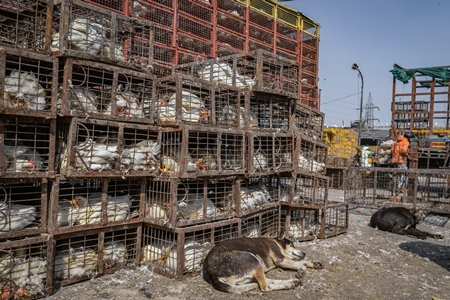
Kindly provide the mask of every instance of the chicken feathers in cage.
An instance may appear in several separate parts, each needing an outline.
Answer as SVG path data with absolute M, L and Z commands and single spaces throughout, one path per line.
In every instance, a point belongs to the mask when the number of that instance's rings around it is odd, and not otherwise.
M 88 114 L 91 113 L 98 113 L 99 99 L 98 95 L 89 89 L 82 87 L 73 87 L 70 83 L 69 88 L 67 95 L 68 105 L 68 109 L 73 110 L 79 110 L 84 112 Z M 61 87 L 58 93 L 57 109 L 60 110 L 62 103 L 62 89 Z
M 77 225 L 97 224 L 101 222 L 102 214 L 102 193 L 95 193 L 88 196 L 87 198 L 79 195 L 75 196 L 70 203 L 71 205 L 68 213 L 70 226 Z M 111 222 L 124 220 L 129 216 L 130 212 L 132 197 L 128 195 L 114 197 L 107 194 L 107 218 L 108 222 Z M 60 213 L 65 214 L 64 209 Z
M 160 166 L 158 170 L 162 173 L 179 172 L 181 171 L 181 166 L 180 166 L 182 154 L 180 145 L 169 145 L 164 148 L 163 153 L 161 159 Z M 187 164 L 186 168 L 186 172 L 195 172 L 197 169 L 195 162 L 191 155 L 188 153 L 186 160 Z
M 122 242 L 105 242 L 105 246 L 103 250 L 103 257 L 104 265 L 106 269 L 117 269 L 126 265 L 127 259 L 127 251 L 124 243 Z
M 23 229 L 30 225 L 34 223 L 37 218 L 37 212 L 35 207 L 27 205 L 12 204 L 0 203 L 0 232 L 6 232 Z
M 156 241 L 151 244 L 149 244 L 143 247 L 141 257 L 142 255 L 141 261 L 146 262 L 165 262 L 171 250 L 175 244 L 173 243 L 168 244 L 164 243 L 161 241 Z
M 192 241 L 186 240 L 184 247 L 184 266 L 183 270 L 187 272 L 194 272 L 200 270 L 203 262 L 207 254 L 211 248 L 211 246 L 209 242 L 202 243 L 197 241 Z M 177 251 L 177 247 L 173 247 L 170 253 L 169 253 L 165 262 L 166 266 L 171 270 L 176 270 L 178 262 Z
M 156 171 L 159 165 L 158 159 L 161 149 L 161 144 L 159 144 L 155 141 L 148 140 L 144 140 L 140 142 L 129 146 L 124 147 L 121 157 L 121 170 L 130 171 L 128 170 L 137 171 L 147 171 L 152 172 Z
M 227 63 L 213 63 L 212 65 L 208 65 L 202 70 L 198 72 L 201 78 L 206 80 L 220 83 L 228 85 L 233 85 L 233 75 L 235 74 L 236 81 L 234 85 L 238 88 L 247 88 L 252 89 L 255 84 L 255 80 L 248 76 L 237 74 L 237 70 L 235 73 L 233 70 Z
M 38 152 L 21 144 L 19 144 L 15 146 L 4 145 L 4 158 L 5 168 L 7 171 L 24 172 L 32 172 L 42 170 L 44 161 Z
M 298 160 L 298 167 L 302 169 L 308 170 L 308 171 L 316 173 L 321 172 L 325 169 L 325 164 L 316 161 L 306 157 L 300 154 Z
M 129 92 L 122 92 L 118 91 L 115 96 L 116 111 L 116 115 L 120 117 L 144 117 L 144 114 L 142 106 L 139 100 L 138 96 L 133 93 Z M 109 99 L 109 103 L 104 113 L 110 116 L 112 111 L 111 98 L 111 94 L 109 90 L 103 93 L 102 98 Z
M 253 156 L 253 165 L 254 171 L 258 172 L 267 171 L 269 166 L 269 159 L 268 157 L 263 151 L 259 150 L 260 151 L 256 151 Z
M 93 250 L 89 248 L 79 247 L 78 249 L 70 248 L 69 247 L 69 251 L 58 253 L 55 258 L 55 263 L 54 270 L 55 278 L 61 280 L 66 280 L 72 278 L 79 278 L 87 276 L 90 277 L 95 275 L 97 271 L 98 259 L 98 254 Z
M 107 144 L 95 141 L 91 139 L 87 139 L 87 140 L 79 144 L 75 147 L 76 151 L 76 159 L 75 163 L 74 168 L 78 170 L 88 170 L 97 171 L 112 170 L 116 159 L 118 159 L 119 155 L 117 149 L 117 143 L 111 143 Z M 66 168 L 68 160 L 67 153 L 67 146 L 62 153 L 61 158 L 61 168 Z
M 204 215 L 204 195 L 200 193 L 196 194 L 188 194 L 179 197 L 178 203 L 177 220 L 200 220 L 208 217 L 215 216 L 221 212 L 210 199 L 206 199 L 206 215 Z
M 240 205 L 241 210 L 246 210 L 264 206 L 267 203 L 273 200 L 269 192 L 265 186 L 259 187 L 261 186 L 250 186 L 245 188 L 245 187 L 241 189 L 240 194 Z
M 182 97 L 181 120 L 184 121 L 194 123 L 200 123 L 208 120 L 210 113 L 206 108 L 204 102 L 197 96 L 187 91 L 182 90 Z M 176 98 L 177 94 L 175 93 L 168 97 L 161 97 L 160 101 L 156 102 L 156 119 L 160 122 L 175 122 L 177 117 L 176 112 Z
M 14 283 L 9 289 L 7 285 L 2 286 L 2 292 L 1 296 L 8 296 L 5 298 L 0 299 L 34 299 L 45 295 L 45 283 L 47 272 L 47 260 L 39 257 L 31 257 L 27 258 L 23 257 L 18 258 L 8 254 L 0 258 L 0 278 L 7 278 Z
M 75 18 L 69 25 L 69 34 L 68 39 L 71 45 L 71 48 L 75 50 L 86 52 L 93 55 L 98 54 L 103 50 L 103 46 L 106 40 L 106 32 L 103 26 L 88 19 L 82 18 Z
M 27 109 L 37 111 L 44 111 L 47 107 L 46 93 L 44 89 L 39 83 L 38 79 L 33 72 L 21 72 L 13 69 L 10 74 L 4 78 L 4 106 L 7 108 L 14 108 Z

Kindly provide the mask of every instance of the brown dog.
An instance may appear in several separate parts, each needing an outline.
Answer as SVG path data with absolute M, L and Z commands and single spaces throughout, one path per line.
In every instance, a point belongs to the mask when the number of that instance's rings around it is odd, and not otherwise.
M 270 238 L 266 237 L 254 238 L 238 238 L 223 241 L 211 249 L 203 263 L 203 278 L 215 288 L 221 291 L 235 293 L 243 293 L 254 289 L 259 286 L 262 291 L 268 291 L 286 289 L 291 289 L 301 284 L 301 278 L 306 268 L 322 268 L 322 264 L 317 262 L 304 261 L 305 253 L 294 246 L 293 242 L 283 237 L 284 232 L 277 238 Z M 265 273 L 277 267 L 280 268 L 297 270 L 297 278 L 286 280 L 267 279 Z

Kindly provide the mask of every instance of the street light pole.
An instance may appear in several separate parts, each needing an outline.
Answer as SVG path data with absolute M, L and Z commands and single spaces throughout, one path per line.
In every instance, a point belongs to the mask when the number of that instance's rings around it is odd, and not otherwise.
M 358 71 L 359 75 L 361 78 L 361 88 L 360 105 L 360 109 L 359 107 L 360 112 L 358 128 L 358 146 L 362 145 L 361 144 L 361 132 L 362 120 L 363 102 L 363 95 L 364 81 L 363 76 L 357 64 L 355 62 L 352 66 L 352 69 Z

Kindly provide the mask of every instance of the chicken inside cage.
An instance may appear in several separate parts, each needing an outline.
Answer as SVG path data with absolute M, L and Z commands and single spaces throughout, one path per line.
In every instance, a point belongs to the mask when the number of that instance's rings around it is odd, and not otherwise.
M 139 100 L 138 96 L 130 91 L 126 91 L 126 89 L 123 91 L 117 91 L 115 95 L 115 115 L 119 117 L 144 117 L 144 113 L 142 105 Z M 103 89 L 101 98 L 108 103 L 106 108 L 103 113 L 107 115 L 112 115 L 112 95 L 110 90 Z
M 58 226 L 73 226 L 80 225 L 97 224 L 102 221 L 102 193 L 98 192 L 86 196 L 76 195 L 69 202 L 66 200 L 60 201 L 58 208 Z M 107 195 L 107 202 L 106 213 L 108 222 L 112 222 L 121 221 L 132 217 L 132 212 L 131 211 L 133 198 L 129 195 L 115 196 Z
M 47 270 L 47 260 L 39 256 L 29 253 L 28 249 L 24 248 L 17 248 L 11 251 L 2 250 L 0 254 L 0 281 L 2 282 L 1 291 L 1 295 L 2 299 L 33 299 L 41 297 L 45 295 L 45 290 Z
M 94 113 L 99 113 L 99 108 L 100 100 L 98 95 L 93 91 L 85 87 L 74 87 L 69 80 L 69 90 L 67 94 L 68 105 L 68 109 L 73 110 L 78 110 L 82 111 L 87 114 Z M 62 99 L 62 87 L 60 87 L 58 92 L 57 109 L 61 111 Z
M 159 170 L 163 174 L 169 174 L 174 172 L 177 173 L 181 171 L 181 164 L 182 150 L 180 145 L 169 145 L 163 147 Z M 197 169 L 196 163 L 190 154 L 188 153 L 186 160 L 186 172 L 190 173 L 191 172 L 195 172 Z
M 98 261 L 98 253 L 91 248 L 81 246 L 71 247 L 57 252 L 55 259 L 54 271 L 54 275 L 57 280 L 65 280 L 74 278 L 78 278 L 91 277 L 95 275 L 97 271 Z
M 219 111 L 218 120 L 219 124 L 231 124 L 235 125 L 238 124 L 240 128 L 245 128 L 245 117 L 247 113 L 244 107 L 240 107 L 239 112 L 237 111 L 236 107 L 229 105 L 225 105 L 218 107 Z M 259 127 L 257 115 L 254 112 L 250 110 L 249 114 L 249 125 L 250 129 L 258 128 Z
M 319 210 L 292 209 L 291 208 L 290 213 L 289 227 L 285 229 L 289 230 L 289 237 L 295 239 L 307 239 L 316 237 L 320 232 L 321 228 L 319 216 Z M 285 210 L 281 210 L 281 217 L 282 223 L 286 221 L 288 212 Z
M 203 193 L 191 193 L 187 192 L 186 194 L 182 194 L 178 196 L 177 211 L 177 221 L 201 220 L 205 218 L 213 217 L 218 215 L 222 213 L 222 212 L 215 204 L 212 200 L 205 198 Z M 204 210 L 207 210 L 205 215 Z
M 211 248 L 209 240 L 203 240 L 201 236 L 199 237 L 187 237 L 185 241 L 182 245 L 178 245 L 175 241 L 171 241 L 153 240 L 143 247 L 142 253 L 142 262 L 147 263 L 154 263 L 161 268 L 172 273 L 176 271 L 178 264 L 181 260 L 179 260 L 177 255 L 178 247 L 183 247 L 184 251 L 183 261 L 184 260 L 183 272 L 193 272 L 201 270 L 201 266 L 205 257 Z
M 125 61 L 125 56 L 122 50 L 122 46 L 115 44 L 113 50 L 111 48 L 112 41 L 109 37 L 111 34 L 108 28 L 90 19 L 79 17 L 81 18 L 76 18 L 70 21 L 68 29 L 68 49 L 80 51 L 93 55 L 102 55 L 112 59 L 112 51 L 113 51 L 115 60 L 120 61 Z M 51 51 L 60 51 L 60 33 L 57 32 L 52 34 Z
M 325 163 L 319 162 L 318 162 L 310 158 L 307 154 L 303 152 L 303 154 L 300 154 L 298 158 L 298 167 L 301 169 L 307 170 L 311 172 L 318 173 L 323 172 L 325 168 Z
M 197 95 L 186 90 L 183 90 L 181 94 L 182 100 L 181 115 L 180 117 L 182 121 L 193 123 L 205 123 L 209 120 L 211 113 L 206 107 L 205 102 Z M 170 94 L 164 95 L 159 95 L 156 104 L 156 120 L 162 123 L 169 122 L 173 122 L 177 121 L 176 108 L 176 101 L 177 93 Z
M 48 107 L 45 90 L 41 85 L 36 75 L 31 70 L 30 72 L 24 71 L 12 70 L 9 75 L 6 76 L 4 80 L 4 92 L 3 96 L 4 100 L 3 102 L 5 108 L 13 108 L 26 109 L 36 111 L 45 111 Z
M 44 159 L 39 153 L 36 149 L 28 147 L 21 142 L 5 141 L 4 148 L 4 162 L 5 170 L 15 172 L 31 172 L 40 171 L 44 170 Z
M 105 269 L 112 270 L 116 270 L 123 267 L 127 264 L 127 260 L 128 256 L 127 249 L 125 245 L 122 241 L 105 241 L 103 252 L 103 260 Z
M 0 236 L 2 233 L 9 232 L 19 230 L 26 228 L 30 228 L 37 225 L 35 220 L 38 220 L 38 211 L 35 205 L 28 205 L 24 203 L 24 201 L 17 202 L 12 200 L 10 195 L 4 187 L 0 187 L 0 197 L 2 197 L 0 205 Z
M 203 79 L 210 81 L 224 84 L 237 87 L 238 88 L 247 88 L 251 90 L 255 84 L 255 80 L 250 77 L 245 75 L 241 75 L 236 71 L 228 64 L 224 62 L 219 63 L 215 62 L 206 65 L 203 69 L 198 72 L 199 76 Z M 233 84 L 233 79 L 235 79 L 235 84 Z
M 121 163 L 121 170 L 126 172 L 130 171 L 143 171 L 154 172 L 158 170 L 159 164 L 159 160 L 161 149 L 161 144 L 159 144 L 155 141 L 148 140 L 144 140 L 130 145 L 124 146 L 120 159 Z
M 240 209 L 244 211 L 247 210 L 251 210 L 257 208 L 263 208 L 267 204 L 274 201 L 266 185 L 252 184 L 248 184 L 250 185 L 245 185 L 241 186 L 240 193 Z M 228 196 L 232 198 L 232 193 Z
M 257 172 L 261 172 L 266 171 L 269 169 L 269 158 L 265 151 L 260 149 L 258 149 L 253 155 L 253 170 Z

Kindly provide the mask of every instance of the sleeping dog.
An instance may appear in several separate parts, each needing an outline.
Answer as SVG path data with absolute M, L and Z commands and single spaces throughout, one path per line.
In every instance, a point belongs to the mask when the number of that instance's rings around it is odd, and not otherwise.
M 306 268 L 313 268 L 317 269 L 322 268 L 322 263 L 314 262 L 304 261 L 305 253 L 295 247 L 293 243 L 284 237 L 283 231 L 278 238 L 258 237 L 260 238 L 237 238 L 223 241 L 212 248 L 203 262 L 203 278 L 215 288 L 221 291 L 235 293 L 242 293 L 255 289 L 259 286 L 262 291 L 269 291 L 285 289 L 291 289 L 301 284 L 301 279 Z M 278 280 L 266 278 L 265 273 L 277 267 L 280 268 L 297 270 L 297 278 L 286 280 Z

